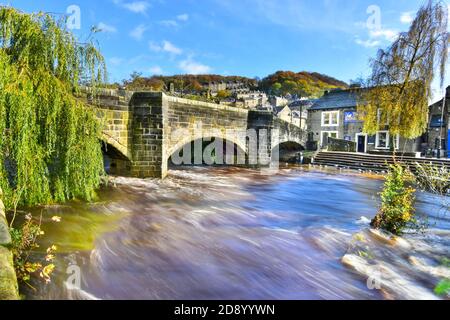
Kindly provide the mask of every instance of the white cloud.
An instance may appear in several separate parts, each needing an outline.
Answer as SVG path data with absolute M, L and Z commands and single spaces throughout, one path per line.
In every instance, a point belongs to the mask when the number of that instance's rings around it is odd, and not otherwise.
M 372 28 L 368 27 L 367 24 L 361 23 L 354 23 L 355 27 L 363 30 L 367 30 L 368 34 L 368 38 L 362 41 L 361 36 L 356 36 L 356 41 L 355 39 L 356 44 L 369 48 L 373 47 L 380 46 L 384 43 L 387 42 L 391 43 L 397 39 L 399 32 L 393 29 L 385 28 L 384 27 Z
M 103 32 L 109 33 L 113 33 L 117 32 L 117 30 L 114 26 L 106 24 L 107 23 L 100 22 L 97 26 L 97 28 L 101 30 Z
M 149 45 L 150 50 L 155 52 L 159 52 L 162 51 L 162 46 L 161 46 L 158 44 L 154 42 L 150 42 Z
M 149 45 L 150 50 L 154 51 L 155 52 L 165 52 L 177 55 L 181 54 L 183 52 L 182 49 L 179 48 L 174 45 L 170 42 L 166 40 L 165 40 L 161 43 L 163 44 L 159 44 L 154 42 L 150 42 Z
M 390 29 L 386 29 L 381 28 L 377 29 L 373 29 L 369 31 L 369 34 L 370 38 L 375 39 L 383 38 L 388 41 L 394 41 L 398 35 L 398 33 L 397 31 Z
M 177 16 L 177 19 L 181 21 L 187 21 L 189 19 L 189 15 L 187 14 L 181 14 Z
M 414 18 L 413 16 L 414 12 L 410 11 L 408 12 L 403 12 L 400 17 L 400 19 L 401 23 L 406 24 L 411 24 L 409 23 L 413 22 Z
M 113 0 L 113 2 L 117 5 L 122 7 L 132 12 L 145 14 L 150 6 L 150 4 L 146 1 L 139 1 L 125 2 L 122 0 Z
M 189 74 L 206 74 L 211 72 L 211 67 L 208 66 L 194 61 L 190 59 L 186 59 L 188 60 L 184 60 L 179 63 L 179 68 L 185 72 Z
M 114 66 L 118 66 L 118 65 L 122 64 L 123 60 L 122 58 L 117 57 L 113 57 L 109 59 L 110 64 Z
M 369 39 L 364 41 L 358 38 L 355 41 L 357 44 L 363 46 L 367 48 L 375 47 L 381 44 L 379 40 L 371 40 Z
M 178 27 L 178 23 L 174 20 L 163 20 L 159 22 L 162 25 L 168 27 Z
M 130 32 L 130 36 L 135 39 L 137 40 L 141 40 L 143 36 L 143 35 L 147 29 L 147 28 L 144 24 L 140 24 Z
M 177 55 L 182 53 L 182 50 L 174 45 L 168 41 L 163 41 L 163 51 Z
M 151 74 L 156 75 L 162 75 L 163 73 L 163 71 L 161 67 L 159 66 L 154 66 L 152 67 L 151 67 L 149 71 L 150 71 Z

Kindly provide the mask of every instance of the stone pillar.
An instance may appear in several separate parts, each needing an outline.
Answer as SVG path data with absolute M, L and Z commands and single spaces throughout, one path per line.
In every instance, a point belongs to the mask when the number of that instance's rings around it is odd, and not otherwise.
M 5 213 L 5 209 L 4 205 L 2 201 L 2 190 L 0 187 L 0 300 L 19 300 L 18 290 L 18 286 L 15 271 L 13 265 L 13 259 L 12 254 L 7 248 L 11 243 L 11 239 L 8 226 L 6 219 Z
M 265 167 L 270 165 L 272 153 L 272 132 L 274 124 L 274 117 L 272 112 L 266 111 L 259 111 L 253 110 L 248 112 L 248 129 L 256 131 L 257 141 L 257 154 L 255 155 L 255 150 L 249 145 L 250 139 L 247 143 L 247 152 L 249 156 L 249 166 L 255 166 L 253 165 Z
M 165 159 L 164 132 L 164 114 L 167 108 L 164 94 L 160 92 L 143 92 L 134 94 L 130 102 L 130 106 L 132 113 L 131 128 L 132 141 L 131 145 L 132 163 L 131 171 L 133 176 L 141 178 L 153 177 L 160 178 L 164 178 L 167 174 L 167 160 Z

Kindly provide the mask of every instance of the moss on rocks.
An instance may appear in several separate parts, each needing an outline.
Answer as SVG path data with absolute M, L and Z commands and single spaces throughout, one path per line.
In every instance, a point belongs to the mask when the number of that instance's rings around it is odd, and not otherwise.
M 13 267 L 13 260 L 12 253 L 6 248 L 0 245 L 0 300 L 15 300 L 19 299 L 18 288 L 16 276 L 15 271 Z
M 12 253 L 4 246 L 10 245 L 11 241 L 11 238 L 5 215 L 4 205 L 1 199 L 2 191 L 0 187 L 0 300 L 17 300 L 19 297 L 17 280 L 13 264 L 13 258 Z
M 11 242 L 11 237 L 10 235 L 8 226 L 5 218 L 1 213 L 1 206 L 0 209 L 0 245 L 5 246 L 9 245 Z M 0 203 L 1 205 L 1 201 L 0 199 Z

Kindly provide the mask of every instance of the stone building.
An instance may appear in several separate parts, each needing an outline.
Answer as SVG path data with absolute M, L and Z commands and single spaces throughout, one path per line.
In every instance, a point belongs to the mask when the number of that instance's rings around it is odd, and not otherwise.
M 255 92 L 241 93 L 235 94 L 237 100 L 242 101 L 245 108 L 252 109 L 256 109 L 257 107 L 266 105 L 268 101 L 268 98 L 266 94 L 262 92 L 256 91 Z
M 234 95 L 239 94 L 245 94 L 250 92 L 250 87 L 246 84 L 244 82 L 238 81 L 229 81 L 227 82 L 221 81 L 217 82 L 210 82 L 206 84 L 202 85 L 203 89 L 210 92 L 212 96 L 214 96 L 220 91 L 228 91 Z
M 210 82 L 204 85 L 203 86 L 204 90 L 206 90 L 210 92 L 212 95 L 217 94 L 217 92 L 226 90 L 227 88 L 227 86 L 225 82 Z
M 283 107 L 289 104 L 289 100 L 287 98 L 276 96 L 272 96 L 269 98 L 269 102 L 272 106 L 277 107 Z
M 450 119 L 450 110 L 449 106 L 450 102 L 450 86 L 448 86 L 446 90 L 445 105 L 443 99 L 440 100 L 429 107 L 429 116 L 428 129 L 423 138 L 423 145 L 424 149 L 423 152 L 428 155 L 437 156 L 438 151 L 440 148 L 442 157 L 450 154 L 450 146 L 448 142 L 450 141 L 450 124 L 448 120 Z
M 391 136 L 388 130 L 388 124 L 374 135 L 369 135 L 362 132 L 363 127 L 363 123 L 358 120 L 357 111 L 357 105 L 362 93 L 364 89 L 358 88 L 350 89 L 338 89 L 326 92 L 324 96 L 316 101 L 308 111 L 308 145 L 312 145 L 316 148 L 326 148 L 329 137 L 356 142 L 357 146 L 357 152 L 385 152 L 394 149 L 404 152 L 420 152 L 422 139 L 407 139 L 397 136 Z
M 279 118 L 296 126 L 304 130 L 307 130 L 308 109 L 314 104 L 316 100 L 297 100 L 288 105 L 281 107 L 276 107 L 276 113 Z

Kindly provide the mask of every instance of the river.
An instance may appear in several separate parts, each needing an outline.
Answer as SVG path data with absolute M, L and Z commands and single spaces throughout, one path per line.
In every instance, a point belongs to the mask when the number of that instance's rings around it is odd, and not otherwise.
M 377 195 L 383 183 L 383 179 L 337 170 L 323 170 L 300 166 L 282 169 L 275 175 L 264 175 L 255 169 L 201 167 L 171 170 L 168 178 L 162 180 L 113 177 L 110 184 L 99 192 L 99 200 L 93 203 L 74 202 L 61 206 L 52 206 L 34 210 L 34 217 L 42 213 L 42 227 L 45 232 L 41 245 L 42 250 L 54 243 L 57 247 L 56 269 L 51 283 L 37 285 L 37 291 L 27 290 L 27 299 L 382 299 L 387 297 L 379 291 L 369 289 L 364 278 L 342 265 L 341 259 L 348 249 L 353 234 L 368 226 L 367 219 L 373 217 L 377 209 Z M 418 214 L 437 212 L 438 206 L 426 196 L 419 195 Z M 69 280 L 68 266 L 79 268 L 80 288 L 65 285 L 64 281 Z M 439 224 L 439 230 L 450 230 L 449 220 L 437 214 L 434 218 Z M 58 224 L 50 218 L 56 215 L 62 218 Z

